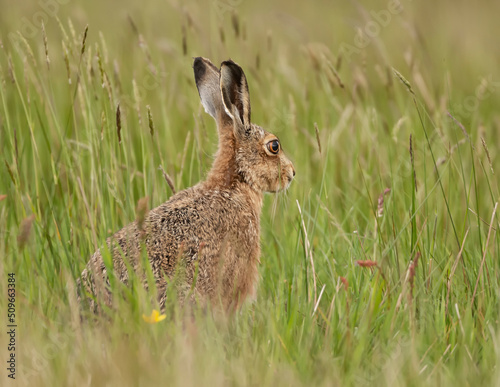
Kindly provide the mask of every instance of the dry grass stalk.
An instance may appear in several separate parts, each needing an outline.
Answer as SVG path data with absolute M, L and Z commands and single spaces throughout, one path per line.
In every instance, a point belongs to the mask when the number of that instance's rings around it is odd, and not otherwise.
M 173 194 L 177 194 L 176 193 L 175 187 L 173 181 L 170 176 L 166 173 L 161 165 L 160 164 L 159 168 L 162 172 L 163 176 L 165 179 L 167 183 L 172 191 Z
M 66 69 L 67 73 L 68 83 L 70 84 L 72 83 L 71 76 L 70 66 L 69 59 L 69 52 L 65 43 L 63 39 L 62 44 L 63 56 Z
M 139 123 L 139 127 L 143 126 L 142 125 L 142 117 L 140 109 L 140 102 L 141 102 L 138 88 L 137 83 L 135 79 L 133 79 L 132 82 L 133 92 L 135 107 L 138 117 Z
M 100 76 L 101 82 L 101 87 L 104 88 L 105 86 L 104 70 L 103 67 L 102 62 L 101 53 L 99 49 L 97 49 L 96 52 L 97 59 Z
M 477 290 L 483 269 L 490 239 L 496 212 L 498 206 L 498 202 L 496 202 L 493 211 L 490 223 L 486 244 L 484 250 L 484 251 L 477 278 L 471 302 L 471 307 L 473 306 Z
M 104 37 L 103 33 L 100 30 L 99 35 L 99 37 L 101 42 L 101 46 L 104 57 L 104 63 L 108 64 L 108 52 L 106 43 Z
M 17 167 L 18 174 L 19 176 L 19 156 L 18 141 L 17 134 L 17 130 L 14 126 L 13 130 L 14 138 L 15 162 Z
M 8 171 L 9 175 L 10 176 L 12 181 L 15 186 L 16 184 L 15 179 L 11 168 L 7 161 L 8 160 L 4 160 L 4 162 Z
M 298 128 L 297 123 L 297 112 L 296 105 L 293 98 L 291 94 L 288 95 L 289 100 L 291 124 L 295 131 L 296 133 Z
M 63 43 L 69 41 L 69 38 L 65 28 L 64 27 L 61 21 L 57 15 L 55 17 L 61 32 L 62 32 L 63 38 Z
M 138 200 L 136 208 L 136 219 L 138 228 L 140 231 L 142 236 L 146 235 L 145 234 L 143 227 L 145 218 L 148 211 L 148 205 L 149 197 L 147 196 Z
M 330 306 L 327 315 L 327 321 L 331 321 L 331 317 L 334 309 L 334 306 L 337 294 L 338 294 L 341 286 L 341 282 L 345 284 L 343 280 L 341 279 L 345 277 L 340 277 L 337 281 L 335 292 L 330 303 Z M 347 322 L 349 319 L 349 301 L 347 297 L 346 299 L 346 312 Z M 328 336 L 331 325 L 329 323 L 325 331 L 325 337 L 327 337 Z
M 42 20 L 42 33 L 44 46 L 45 54 L 46 61 L 48 70 L 50 70 L 50 62 L 48 50 L 47 35 L 46 36 L 45 26 Z
M 447 285 L 447 293 L 446 297 L 445 308 L 446 314 L 448 314 L 449 308 L 449 302 L 451 287 L 451 282 L 461 257 L 464 249 L 466 239 L 468 235 L 470 229 L 467 229 L 459 252 L 452 267 L 451 272 L 448 278 Z
M 448 110 L 447 113 L 447 114 L 455 123 L 462 131 L 465 137 L 469 142 L 470 143 L 472 148 L 475 149 L 469 136 L 465 128 L 462 123 L 457 120 Z
M 408 301 L 411 303 L 413 299 L 414 281 L 414 280 L 416 273 L 416 268 L 418 264 L 419 258 L 421 257 L 421 253 L 417 251 L 415 258 L 409 267 L 409 274 L 408 279 L 410 286 L 410 291 L 408 295 Z
M 25 51 L 26 56 L 31 62 L 34 68 L 36 68 L 36 61 L 31 47 L 25 37 L 18 31 L 18 35 L 23 44 Z
M 19 227 L 19 232 L 17 238 L 18 247 L 19 249 L 23 249 L 27 242 L 31 233 L 32 226 L 33 222 L 35 219 L 35 215 L 33 214 L 28 217 L 23 219 Z
M 75 47 L 78 45 L 78 42 L 76 38 L 76 34 L 75 29 L 71 20 L 72 19 L 68 19 L 68 26 L 71 36 L 73 40 L 73 43 Z
M 120 79 L 120 69 L 117 60 L 114 60 L 113 63 L 113 75 L 114 83 L 118 91 L 118 94 L 120 94 L 122 89 L 122 85 Z
M 304 136 L 307 140 L 312 148 L 313 148 L 317 145 L 317 141 L 314 136 L 310 134 L 308 130 L 306 128 L 300 127 L 300 131 Z
M 93 218 L 90 209 L 90 207 L 87 200 L 80 177 L 77 177 L 77 181 L 83 200 L 87 213 L 92 233 L 93 240 L 94 244 L 94 247 L 97 251 L 98 246 L 98 242 L 97 235 L 95 229 L 94 224 L 92 220 Z
M 304 233 L 304 241 L 306 253 L 306 256 L 308 256 L 310 260 L 312 271 L 313 280 L 314 292 L 314 304 L 318 303 L 317 302 L 317 292 L 316 275 L 312 251 L 309 241 L 301 209 L 298 199 L 296 201 L 301 219 L 302 228 Z
M 494 174 L 494 170 L 492 165 L 492 161 L 490 155 L 489 150 L 483 137 L 481 137 L 481 139 L 482 145 L 485 151 L 489 164 L 492 174 Z
M 66 286 L 67 291 L 68 303 L 70 310 L 71 322 L 71 326 L 77 336 L 78 344 L 81 345 L 82 337 L 80 333 L 81 320 L 80 315 L 81 310 L 77 298 L 77 291 L 75 287 L 75 282 L 72 275 L 69 272 L 65 271 L 64 274 Z
M 136 36 L 139 36 L 139 32 L 137 27 L 135 23 L 130 15 L 127 15 L 127 19 L 129 22 L 133 31 Z
M 416 173 L 414 161 L 414 155 L 413 148 L 412 135 L 410 134 L 409 146 L 409 150 L 412 168 L 412 173 L 414 181 L 415 192 L 419 191 L 418 190 L 417 186 Z
M 235 10 L 233 10 L 231 17 L 232 26 L 235 34 L 236 38 L 238 38 L 240 34 L 240 25 L 238 16 Z
M 219 26 L 219 35 L 221 43 L 225 44 L 225 35 L 224 30 L 222 26 Z
M 316 134 L 316 138 L 318 146 L 319 151 L 320 155 L 322 153 L 320 137 L 319 132 L 318 126 L 316 122 L 314 124 Z
M 339 87 L 344 88 L 345 86 L 341 79 L 339 74 L 338 73 L 338 72 L 332 63 L 325 57 L 324 58 L 324 59 L 329 67 L 338 83 Z
M 111 82 L 105 70 L 104 73 L 104 83 L 103 87 L 105 86 L 107 91 L 110 104 L 112 105 L 114 104 L 113 91 L 112 87 Z
M 101 142 L 104 138 L 104 129 L 106 121 L 106 116 L 104 111 L 102 111 L 101 116 Z
M 314 307 L 312 315 L 313 317 L 316 312 L 317 310 L 321 299 L 325 288 L 326 286 L 326 284 L 324 284 L 321 290 L 317 301 Z
M 183 55 L 186 56 L 187 54 L 188 49 L 187 46 L 187 34 L 185 25 L 182 25 L 182 47 Z
M 13 68 L 12 59 L 9 53 L 8 58 L 8 74 L 12 84 L 13 84 L 16 82 L 14 73 Z
M 28 67 L 26 63 L 27 61 L 25 58 L 23 67 L 24 71 L 24 82 L 26 90 L 26 100 L 28 105 L 32 104 L 31 103 L 31 94 L 30 92 L 32 83 L 29 80 L 30 77 L 28 73 Z
M 307 45 L 306 47 L 307 53 L 311 61 L 312 66 L 315 71 L 319 72 L 321 68 L 321 61 L 316 51 L 312 45 Z
M 466 139 L 461 139 L 461 140 L 450 148 L 447 156 L 440 157 L 436 162 L 436 168 L 441 165 L 445 163 L 451 156 L 456 150 L 459 146 L 465 143 Z
M 178 176 L 178 181 L 179 181 L 182 175 L 184 169 L 186 157 L 187 157 L 188 147 L 190 141 L 191 133 L 192 132 L 188 131 L 186 137 L 181 161 L 181 165 Z
M 432 94 L 426 84 L 424 80 L 423 76 L 418 70 L 414 70 L 413 73 L 413 80 L 416 87 L 419 92 L 419 94 L 423 99 L 430 110 L 434 111 L 436 108 L 436 104 L 432 96 Z
M 406 288 L 406 284 L 408 280 L 410 272 L 409 267 L 407 271 L 406 269 L 406 275 L 402 285 L 402 289 L 400 294 L 399 295 L 396 303 L 395 310 L 391 324 L 391 331 L 393 330 L 396 317 L 402 302 L 404 293 Z

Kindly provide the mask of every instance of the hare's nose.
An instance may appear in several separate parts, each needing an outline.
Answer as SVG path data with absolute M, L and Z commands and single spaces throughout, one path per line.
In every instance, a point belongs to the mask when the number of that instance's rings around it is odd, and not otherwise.
M 292 167 L 292 172 L 294 177 L 296 173 L 295 174 L 295 170 L 293 166 Z

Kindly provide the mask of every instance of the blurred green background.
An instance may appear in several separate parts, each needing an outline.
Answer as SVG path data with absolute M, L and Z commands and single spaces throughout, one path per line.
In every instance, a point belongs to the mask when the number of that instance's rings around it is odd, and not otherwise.
M 0 0 L 0 276 L 2 285 L 9 272 L 17 273 L 18 375 L 20 385 L 422 385 L 498 385 L 500 261 L 499 223 L 495 205 L 498 200 L 499 101 L 500 91 L 499 1 L 303 2 L 233 0 L 112 2 L 50 0 L 13 3 Z M 137 200 L 147 196 L 150 209 L 167 200 L 171 193 L 159 166 L 171 177 L 177 190 L 196 184 L 209 170 L 217 144 L 215 125 L 200 104 L 191 68 L 194 56 L 209 57 L 216 65 L 229 57 L 242 66 L 249 81 L 253 121 L 279 136 L 286 154 L 293 160 L 297 175 L 287 194 L 266 195 L 261 222 L 262 259 L 258 299 L 230 317 L 203 310 L 187 316 L 172 302 L 165 320 L 151 327 L 141 318 L 155 307 L 147 293 L 134 283 L 128 290 L 115 284 L 116 306 L 101 316 L 82 315 L 75 298 L 75 281 L 90 256 L 109 235 L 135 219 Z M 0 360 L 7 357 L 7 337 L 0 334 Z M 6 298 L 1 297 L 0 314 L 5 316 Z M 367 260 L 377 265 L 366 269 Z

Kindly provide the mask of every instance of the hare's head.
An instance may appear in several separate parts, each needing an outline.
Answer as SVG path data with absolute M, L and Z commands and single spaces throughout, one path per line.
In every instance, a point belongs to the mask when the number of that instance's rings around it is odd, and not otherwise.
M 223 180 L 240 179 L 256 190 L 264 192 L 276 192 L 287 188 L 296 174 L 292 163 L 284 153 L 278 138 L 250 121 L 251 111 L 248 84 L 244 73 L 240 66 L 230 60 L 224 61 L 221 65 L 220 71 L 206 58 L 195 58 L 193 67 L 197 86 L 202 103 L 206 111 L 216 120 L 219 132 L 219 151 L 213 168 Z

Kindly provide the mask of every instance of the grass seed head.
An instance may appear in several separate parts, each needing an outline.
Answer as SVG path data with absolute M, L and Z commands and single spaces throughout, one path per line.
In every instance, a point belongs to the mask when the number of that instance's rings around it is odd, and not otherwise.
M 378 265 L 376 261 L 368 260 L 357 260 L 356 263 L 359 266 L 365 268 L 370 268 Z
M 164 178 L 171 189 L 173 194 L 177 193 L 176 192 L 174 184 L 172 178 L 166 173 L 161 165 L 160 164 L 159 168 L 162 172 Z
M 415 258 L 409 267 L 409 271 L 408 280 L 410 284 L 410 288 L 409 299 L 410 303 L 413 298 L 414 280 L 416 272 L 416 268 L 418 264 L 419 259 L 422 253 L 418 252 L 417 251 Z
M 118 104 L 116 112 L 116 121 L 117 135 L 119 144 L 121 144 L 121 131 L 122 127 L 121 122 L 121 115 L 120 104 Z
M 148 106 L 147 104 L 148 122 L 148 123 L 150 131 L 151 136 L 154 136 L 155 128 L 153 118 L 149 104 Z
M 481 137 L 481 142 L 486 154 L 489 164 L 492 174 L 494 174 L 494 171 L 491 158 L 490 155 L 489 150 L 485 141 L 483 137 Z
M 72 83 L 71 78 L 71 73 L 69 59 L 69 51 L 63 39 L 62 44 L 63 56 L 66 69 L 67 72 L 68 84 L 70 84 Z
M 185 25 L 182 25 L 182 31 L 181 29 L 182 35 L 182 51 L 184 56 L 186 56 L 188 51 L 187 44 L 187 34 Z
M 144 222 L 145 218 L 148 211 L 148 205 L 149 197 L 147 196 L 138 200 L 136 208 L 136 219 L 138 227 L 138 228 L 141 232 L 145 230 L 143 230 Z
M 403 77 L 401 73 L 400 73 L 394 68 L 392 68 L 393 72 L 398 79 L 406 86 L 408 90 L 411 94 L 415 95 L 415 94 L 410 83 Z
M 86 42 L 88 31 L 88 25 L 87 25 L 84 31 L 81 47 L 81 50 L 80 55 L 83 56 L 85 52 L 86 46 Z
M 22 221 L 19 227 L 19 232 L 17 238 L 18 247 L 19 249 L 23 249 L 27 242 L 30 236 L 33 222 L 35 219 L 35 215 L 33 214 L 28 217 L 22 220 Z
M 221 43 L 225 44 L 225 35 L 224 30 L 222 26 L 220 26 L 219 29 L 219 36 Z
M 231 20 L 234 33 L 237 39 L 239 37 L 240 33 L 240 24 L 238 16 L 236 11 L 234 9 L 231 16 Z
M 384 208 L 384 196 L 390 193 L 391 189 L 389 188 L 387 188 L 379 195 L 377 207 L 377 213 L 376 211 L 377 217 L 381 217 L 383 216 Z
M 47 67 L 50 71 L 50 62 L 48 50 L 48 46 L 47 37 L 45 29 L 45 26 L 42 20 L 42 32 L 44 47 L 45 51 L 45 55 L 47 66 Z

